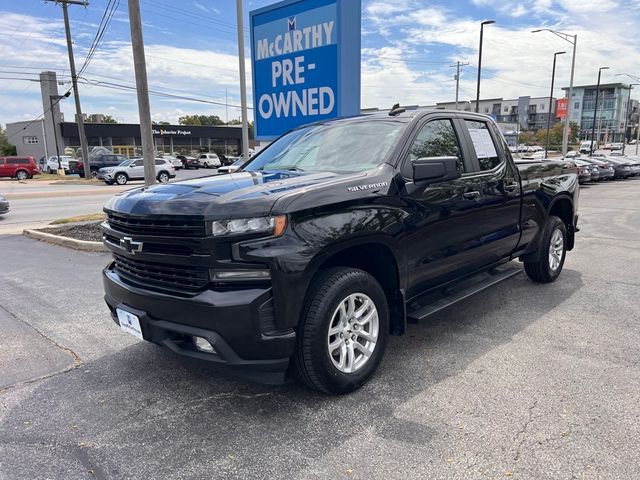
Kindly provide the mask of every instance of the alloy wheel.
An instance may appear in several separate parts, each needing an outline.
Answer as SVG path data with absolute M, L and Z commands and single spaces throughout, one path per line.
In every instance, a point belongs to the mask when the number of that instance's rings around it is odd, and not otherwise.
M 564 250 L 564 236 L 562 232 L 559 228 L 556 228 L 551 236 L 549 250 L 549 266 L 552 271 L 556 271 L 559 267 L 561 263 Z
M 341 301 L 332 316 L 328 331 L 327 340 L 328 354 L 335 368 L 344 373 L 354 373 L 360 370 L 370 359 L 376 347 L 379 331 L 379 320 L 377 308 L 369 296 L 362 293 L 355 293 L 348 296 Z

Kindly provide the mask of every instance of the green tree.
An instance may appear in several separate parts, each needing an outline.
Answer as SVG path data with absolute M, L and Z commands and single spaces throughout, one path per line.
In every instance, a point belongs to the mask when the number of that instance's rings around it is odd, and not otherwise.
M 211 126 L 222 125 L 225 123 L 216 115 L 187 115 L 185 116 L 179 117 L 178 121 L 180 125 L 197 126 Z
M 537 143 L 537 141 L 535 132 L 529 131 L 521 131 L 519 137 L 519 143 L 527 145 L 532 145 Z
M 248 122 L 249 138 L 254 138 L 254 123 L 252 122 Z M 233 119 L 227 122 L 227 125 L 241 125 L 241 119 L 237 118 L 239 119 Z
M 0 154 L 9 156 L 18 154 L 14 145 L 10 144 L 5 131 L 0 125 Z
M 106 115 L 105 114 L 103 123 L 111 124 L 115 124 L 118 123 L 116 119 L 115 119 L 110 115 Z

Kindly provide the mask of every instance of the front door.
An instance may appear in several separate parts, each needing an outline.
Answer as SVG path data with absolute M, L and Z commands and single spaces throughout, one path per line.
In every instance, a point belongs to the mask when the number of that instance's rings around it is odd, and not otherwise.
M 406 181 L 403 197 L 409 215 L 405 221 L 406 233 L 403 239 L 403 246 L 408 276 L 407 287 L 407 298 L 411 298 L 425 290 L 478 269 L 488 263 L 487 254 L 483 249 L 483 199 L 477 183 L 473 177 L 471 156 L 467 143 L 459 141 L 465 136 L 459 121 L 443 115 L 430 117 L 417 133 L 402 166 L 402 174 Z M 459 167 L 462 176 L 458 180 L 427 184 L 412 181 L 412 162 L 420 158 L 454 156 L 460 158 Z
M 138 159 L 132 163 L 129 167 L 128 175 L 130 179 L 144 179 L 144 159 Z

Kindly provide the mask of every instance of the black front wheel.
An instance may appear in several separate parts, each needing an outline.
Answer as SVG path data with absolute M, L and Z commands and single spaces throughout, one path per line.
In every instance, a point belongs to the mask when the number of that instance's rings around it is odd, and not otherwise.
M 525 271 L 531 280 L 541 283 L 549 283 L 554 281 L 560 274 L 562 270 L 566 255 L 567 239 L 567 231 L 566 226 L 560 218 L 552 215 L 547 219 L 541 240 L 540 247 L 537 261 L 531 262 L 524 262 Z
M 340 267 L 322 271 L 312 283 L 298 333 L 298 344 L 295 356 L 295 363 L 300 377 L 309 387 L 331 394 L 343 394 L 356 390 L 369 380 L 381 361 L 389 334 L 389 313 L 385 293 L 375 278 L 366 272 L 358 269 Z

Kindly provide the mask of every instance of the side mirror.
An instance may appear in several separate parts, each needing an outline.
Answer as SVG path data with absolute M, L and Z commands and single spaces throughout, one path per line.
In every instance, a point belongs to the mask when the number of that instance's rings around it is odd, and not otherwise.
M 429 157 L 419 158 L 413 161 L 413 182 L 425 182 L 432 183 L 455 180 L 462 176 L 458 167 L 460 162 L 458 157 L 450 156 L 444 156 L 442 157 Z

